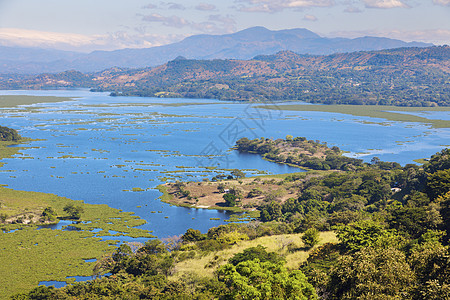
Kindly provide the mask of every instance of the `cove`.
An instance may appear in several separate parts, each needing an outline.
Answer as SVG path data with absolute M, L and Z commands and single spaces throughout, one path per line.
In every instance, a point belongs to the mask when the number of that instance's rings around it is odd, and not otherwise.
M 74 97 L 72 101 L 53 103 L 44 103 L 1 109 L 1 125 L 19 129 L 20 135 L 41 140 L 32 142 L 18 155 L 10 159 L 1 160 L 6 164 L 0 169 L 0 182 L 13 189 L 51 193 L 92 204 L 106 204 L 112 207 L 133 212 L 148 222 L 140 228 L 151 230 L 155 236 L 162 238 L 183 234 L 189 227 L 205 232 L 211 227 L 223 224 L 229 217 L 229 213 L 215 210 L 174 207 L 159 201 L 160 192 L 155 189 L 158 185 L 167 181 L 185 180 L 196 181 L 210 179 L 218 174 L 228 174 L 233 168 L 244 169 L 248 176 L 262 174 L 276 174 L 296 172 L 300 169 L 265 161 L 256 155 L 239 153 L 231 149 L 237 139 L 242 137 L 255 138 L 283 138 L 287 135 L 300 136 L 338 146 L 350 155 L 369 161 L 374 155 L 385 161 L 395 161 L 402 164 L 413 163 L 414 159 L 428 157 L 445 147 L 450 139 L 450 130 L 446 128 L 431 128 L 425 124 L 388 121 L 380 118 L 358 117 L 336 113 L 299 111 L 266 110 L 251 104 L 199 99 L 171 99 L 124 97 L 109 97 L 107 93 L 92 93 L 85 90 L 55 91 L 0 91 L 0 94 Z M 448 114 L 441 113 L 435 118 L 448 118 Z

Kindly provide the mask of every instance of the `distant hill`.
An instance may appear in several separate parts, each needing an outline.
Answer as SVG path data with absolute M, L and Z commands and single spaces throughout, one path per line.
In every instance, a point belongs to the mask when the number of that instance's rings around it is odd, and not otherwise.
M 87 54 L 59 51 L 22 48 L 16 48 L 17 55 L 4 47 L 0 47 L 0 74 L 11 73 L 30 73 L 34 74 L 46 72 L 59 72 L 72 69 L 83 72 L 96 72 L 113 67 L 128 68 L 134 68 L 153 67 L 163 64 L 180 56 L 190 59 L 249 59 L 258 55 L 265 55 L 274 54 L 280 51 L 291 51 L 302 54 L 323 55 L 360 51 L 378 50 L 403 47 L 425 47 L 432 46 L 432 44 L 413 42 L 408 43 L 403 41 L 393 39 L 373 37 L 364 37 L 352 39 L 342 38 L 324 38 L 306 29 L 293 29 L 274 31 L 261 27 L 253 27 L 232 34 L 220 35 L 194 35 L 176 43 L 157 47 L 138 49 L 127 49 L 112 51 L 97 51 Z
M 70 62 L 86 55 L 82 53 L 47 49 L 35 48 L 14 47 L 0 46 L 0 74 L 16 73 L 23 74 L 33 74 L 47 72 L 63 71 L 68 69 L 68 62 Z
M 154 68 L 129 69 L 113 68 L 94 74 L 85 74 L 75 71 L 68 71 L 57 74 L 42 74 L 38 76 L 23 78 L 0 78 L 0 88 L 20 89 L 61 88 L 88 87 L 100 91 L 111 91 L 112 95 L 162 97 L 208 98 L 243 101 L 298 100 L 315 103 L 392 105 L 409 106 L 450 106 L 450 46 L 445 46 L 422 48 L 403 48 L 375 51 L 362 51 L 350 53 L 326 55 L 326 56 L 298 54 L 291 51 L 281 51 L 274 55 L 260 55 L 250 60 L 194 60 L 181 57 Z

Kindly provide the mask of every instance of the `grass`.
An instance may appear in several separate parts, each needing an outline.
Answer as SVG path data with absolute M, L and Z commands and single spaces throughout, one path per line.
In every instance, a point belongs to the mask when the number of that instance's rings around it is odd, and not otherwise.
M 44 96 L 35 96 L 15 95 L 0 95 L 0 108 L 5 108 L 14 107 L 20 105 L 29 105 L 39 103 L 50 103 L 68 101 L 73 100 L 73 98 L 66 97 Z
M 23 149 L 24 148 L 18 147 L 10 147 L 12 146 L 22 144 L 23 142 L 2 141 L 0 141 L 0 142 L 0 157 L 1 159 L 6 158 L 10 158 L 14 155 L 18 154 L 21 149 Z M 0 167 L 1 167 L 5 164 L 1 162 L 0 163 Z
M 391 121 L 411 122 L 429 124 L 434 128 L 450 128 L 450 121 L 446 120 L 430 119 L 405 113 L 398 113 L 395 111 L 402 112 L 411 112 L 434 111 L 450 111 L 450 107 L 408 107 L 386 106 L 358 105 L 278 105 L 268 105 L 264 106 L 257 106 L 260 108 L 275 110 L 300 111 L 313 111 L 322 112 L 339 113 L 351 115 L 385 119 Z
M 85 259 L 99 258 L 107 252 L 114 251 L 114 242 L 102 241 L 96 238 L 92 238 L 93 234 L 85 231 L 65 231 L 46 229 L 38 230 L 32 227 L 26 227 L 11 233 L 0 233 L 1 244 L 0 249 L 0 280 L 2 288 L 0 288 L 0 299 L 5 299 L 15 293 L 27 291 L 37 286 L 39 282 L 52 280 L 65 281 L 67 276 L 91 276 L 95 262 L 85 262 Z
M 70 231 L 43 229 L 37 230 L 37 226 L 35 225 L 0 224 L 0 281 L 2 285 L 0 292 L 0 300 L 12 294 L 28 290 L 37 286 L 38 282 L 50 280 L 66 281 L 67 276 L 92 276 L 94 263 L 85 262 L 84 259 L 91 258 L 99 258 L 107 252 L 113 251 L 116 241 L 100 241 L 90 230 L 97 228 L 101 229 L 98 235 L 111 235 L 108 231 L 118 231 L 117 236 L 143 237 L 152 238 L 151 232 L 134 227 L 144 224 L 145 220 L 133 215 L 133 213 L 125 212 L 103 205 L 93 205 L 50 194 L 34 192 L 17 191 L 0 186 L 0 198 L 1 203 L 0 212 L 9 216 L 20 215 L 39 215 L 45 207 L 50 206 L 55 209 L 59 217 L 68 217 L 63 210 L 65 205 L 72 204 L 83 208 L 81 223 L 71 225 L 80 229 L 80 231 Z M 3 233 L 2 229 L 6 231 L 16 228 L 21 229 L 13 232 Z
M 253 240 L 241 241 L 234 245 L 229 249 L 210 253 L 204 256 L 197 257 L 180 262 L 175 265 L 175 273 L 173 277 L 177 278 L 182 276 L 184 274 L 189 274 L 194 273 L 200 276 L 213 276 L 213 273 L 216 266 L 224 264 L 234 255 L 250 247 L 255 247 L 259 245 L 266 247 L 266 250 L 276 252 L 284 256 L 287 262 L 286 266 L 291 269 L 295 269 L 299 267 L 302 262 L 306 261 L 309 254 L 312 249 L 306 250 L 301 240 L 302 234 L 286 234 L 282 235 L 278 235 L 261 237 Z M 334 232 L 321 232 L 319 245 L 329 242 L 338 242 L 338 241 Z M 290 242 L 296 245 L 296 251 L 288 252 L 287 246 Z M 215 262 L 214 267 L 215 268 L 205 267 L 212 262 Z
M 63 281 L 74 281 L 65 279 L 68 276 L 89 276 L 93 275 L 94 262 L 85 262 L 85 259 L 100 258 L 106 253 L 114 251 L 116 241 L 102 241 L 90 231 L 96 228 L 102 229 L 97 235 L 111 235 L 108 231 L 117 231 L 117 236 L 141 237 L 153 238 L 149 231 L 136 228 L 135 227 L 146 223 L 146 221 L 129 212 L 123 212 L 105 205 L 93 205 L 50 194 L 36 192 L 18 191 L 0 186 L 0 215 L 5 215 L 9 218 L 21 216 L 25 219 L 37 220 L 46 207 L 51 206 L 60 218 L 68 217 L 62 209 L 69 203 L 83 208 L 80 223 L 71 225 L 80 229 L 79 231 L 71 231 L 42 229 L 38 230 L 36 225 L 10 224 L 0 224 L 0 299 L 5 299 L 13 294 L 27 291 L 37 286 L 39 282 L 52 280 Z M 19 143 L 0 142 L 0 157 L 5 158 L 18 154 L 23 147 L 8 147 L 29 141 L 25 139 Z M 20 229 L 15 232 L 11 229 Z

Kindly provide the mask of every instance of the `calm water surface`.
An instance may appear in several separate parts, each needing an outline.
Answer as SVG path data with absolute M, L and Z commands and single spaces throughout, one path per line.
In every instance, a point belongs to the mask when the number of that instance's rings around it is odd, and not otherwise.
M 397 122 L 389 122 L 383 119 L 349 116 L 335 113 L 272 111 L 256 108 L 252 105 L 201 99 L 165 99 L 126 97 L 110 97 L 105 93 L 78 91 L 0 91 L 4 95 L 8 94 L 77 97 L 69 102 L 38 104 L 11 109 L 1 109 L 0 125 L 20 129 L 20 135 L 43 141 L 32 142 L 26 150 L 12 159 L 4 159 L 5 165 L 0 170 L 0 183 L 19 190 L 47 192 L 94 204 L 107 204 L 112 207 L 134 212 L 148 222 L 142 228 L 151 230 L 160 238 L 182 234 L 190 227 L 206 232 L 209 228 L 223 223 L 228 217 L 227 213 L 213 210 L 181 208 L 162 203 L 157 199 L 161 194 L 154 188 L 167 180 L 200 180 L 220 174 L 228 174 L 231 168 L 245 169 L 249 175 L 262 172 L 274 174 L 296 172 L 300 169 L 268 162 L 255 155 L 241 154 L 230 149 L 239 137 L 257 138 L 261 137 L 282 138 L 289 134 L 327 142 L 329 146 L 337 146 L 368 162 L 374 155 L 386 161 L 396 161 L 402 164 L 412 163 L 413 159 L 428 157 L 450 143 L 450 129 L 433 129 L 424 124 Z M 436 118 L 448 119 L 449 113 L 439 113 Z M 133 192 L 133 187 L 144 191 Z

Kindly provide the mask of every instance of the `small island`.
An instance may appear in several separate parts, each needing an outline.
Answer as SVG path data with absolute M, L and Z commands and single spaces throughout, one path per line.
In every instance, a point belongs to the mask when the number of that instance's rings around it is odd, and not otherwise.
M 262 211 L 273 203 L 280 205 L 302 196 L 302 187 L 310 184 L 319 178 L 327 175 L 332 176 L 345 172 L 355 172 L 360 176 L 368 171 L 381 173 L 401 168 L 400 164 L 393 162 L 384 162 L 374 157 L 371 163 L 365 163 L 361 160 L 344 156 L 342 151 L 336 146 L 328 147 L 326 143 L 318 141 L 308 140 L 304 137 L 293 137 L 289 135 L 284 139 L 274 139 L 263 138 L 251 140 L 244 138 L 239 139 L 236 143 L 235 149 L 241 152 L 252 153 L 260 155 L 265 159 L 278 163 L 282 163 L 303 169 L 297 173 L 277 175 L 266 175 L 246 178 L 245 172 L 236 169 L 231 171 L 229 175 L 218 175 L 209 180 L 204 180 L 200 182 L 175 182 L 167 183 L 158 187 L 163 194 L 162 201 L 173 205 L 196 208 L 223 209 L 238 212 L 256 212 Z M 393 190 L 400 189 L 385 182 L 382 189 L 387 195 Z M 253 213 L 253 217 L 259 215 Z

